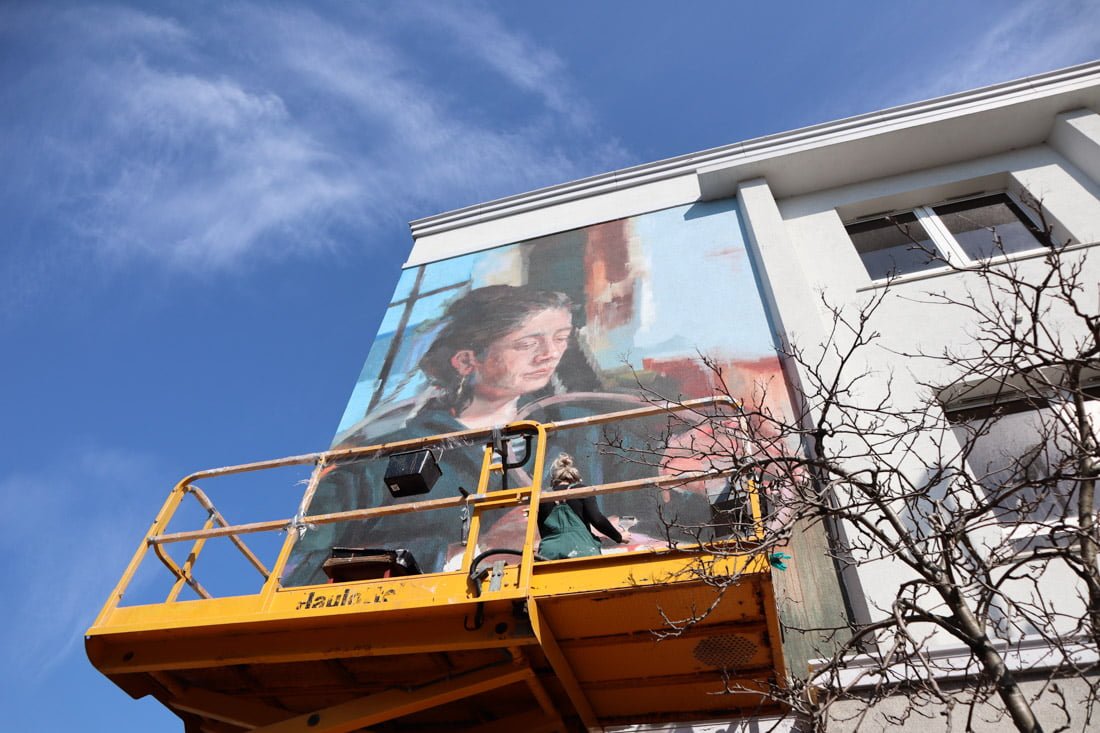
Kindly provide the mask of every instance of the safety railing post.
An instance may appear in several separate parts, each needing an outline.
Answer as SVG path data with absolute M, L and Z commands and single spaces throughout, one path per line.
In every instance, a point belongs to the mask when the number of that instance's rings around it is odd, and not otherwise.
M 176 579 L 187 583 L 196 593 L 200 598 L 207 599 L 212 598 L 212 595 L 192 576 L 185 572 L 172 558 L 166 551 L 162 544 L 157 543 L 153 545 L 154 552 L 164 565 L 172 574 Z
M 470 507 L 469 528 L 462 564 L 462 571 L 468 575 L 471 571 L 471 566 L 473 559 L 477 554 L 476 550 L 480 532 L 481 516 L 481 506 L 474 502 Z M 481 496 L 487 494 L 491 475 L 496 466 L 493 462 L 494 450 L 490 443 L 484 450 L 481 470 L 476 495 Z
M 177 600 L 184 584 L 188 582 L 189 578 L 193 578 L 193 568 L 206 543 L 207 538 L 199 538 L 193 543 L 190 551 L 183 565 L 179 568 L 180 572 L 166 599 L 166 603 L 172 603 Z M 204 524 L 203 529 L 209 529 L 215 525 L 215 514 L 210 512 L 208 518 Z
M 547 433 L 541 424 L 536 427 L 536 447 L 531 477 L 532 481 L 528 506 L 528 512 L 526 529 L 519 574 L 519 587 L 525 594 L 530 587 L 530 581 L 533 569 L 535 551 L 534 547 L 537 535 L 538 512 L 540 505 L 541 489 L 545 468 Z
M 765 529 L 761 498 L 760 495 L 760 482 L 755 478 L 748 480 L 748 495 L 753 523 L 755 540 L 763 542 L 765 538 Z
M 224 527 L 231 526 L 225 518 L 201 488 L 191 483 L 188 490 L 211 515 L 217 526 Z M 237 535 L 229 535 L 229 539 L 245 558 L 263 577 L 265 582 L 271 573 L 268 569 Z
M 286 537 L 277 559 L 265 581 L 261 590 L 261 595 L 265 608 L 280 586 L 282 574 L 288 561 L 293 547 L 298 539 L 299 529 L 299 523 L 303 523 L 322 475 L 327 464 L 326 458 L 322 455 L 316 461 L 297 513 L 290 523 L 285 527 Z
M 100 625 L 112 611 L 117 608 L 149 549 L 149 539 L 163 533 L 187 491 L 187 487 L 191 478 L 189 476 L 179 482 L 171 491 L 131 559 L 122 576 L 92 625 Z

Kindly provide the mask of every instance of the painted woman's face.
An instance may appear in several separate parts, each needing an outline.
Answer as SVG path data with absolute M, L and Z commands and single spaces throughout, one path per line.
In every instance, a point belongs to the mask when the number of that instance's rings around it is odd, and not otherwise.
M 543 388 L 548 384 L 569 344 L 572 328 L 571 314 L 567 309 L 553 308 L 533 313 L 517 328 L 494 341 L 480 358 L 473 356 L 473 364 L 476 373 L 475 394 L 486 399 L 511 399 Z

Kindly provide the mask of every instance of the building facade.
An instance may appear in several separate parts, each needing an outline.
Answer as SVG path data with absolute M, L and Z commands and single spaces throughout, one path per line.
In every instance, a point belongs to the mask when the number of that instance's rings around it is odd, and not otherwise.
M 1088 418 L 1098 355 L 1082 347 L 1066 360 L 1035 363 L 1030 352 L 1017 354 L 1022 387 L 1003 369 L 1012 359 L 981 362 L 995 320 L 1049 327 L 1047 337 L 1063 355 L 1093 339 L 1100 268 L 1089 249 L 1100 240 L 1100 66 L 1094 63 L 618 171 L 412 222 L 414 243 L 400 287 L 383 331 L 400 336 L 418 322 L 423 344 L 431 344 L 430 324 L 459 293 L 495 285 L 564 292 L 576 307 L 582 368 L 549 392 L 624 395 L 635 389 L 670 398 L 698 397 L 715 387 L 700 357 L 711 356 L 740 398 L 769 383 L 770 409 L 788 422 L 817 425 L 822 385 L 841 371 L 864 375 L 848 396 L 852 428 L 868 416 L 858 409 L 904 412 L 940 406 L 924 426 L 939 433 L 872 449 L 840 447 L 838 460 L 852 467 L 886 461 L 902 481 L 930 496 L 932 468 L 967 466 L 970 494 L 953 505 L 949 488 L 926 513 L 896 496 L 899 512 L 918 524 L 941 511 L 958 514 L 997 491 L 1005 459 L 1030 472 L 1019 491 L 994 501 L 965 532 L 1000 569 L 1006 547 L 1034 551 L 1020 534 L 1050 536 L 1050 544 L 1075 542 L 1076 489 L 1050 483 L 1052 493 L 1035 496 L 1037 464 L 1019 462 L 1042 436 L 1051 451 L 1060 403 L 1058 371 L 1071 361 L 1083 368 L 1074 385 Z M 992 595 L 994 611 L 982 610 L 986 633 L 1044 725 L 1086 730 L 1097 652 L 1081 573 L 1063 561 L 1042 561 L 1035 577 Z M 845 635 L 795 634 L 796 628 L 871 626 L 899 612 L 899 588 L 915 577 L 913 569 L 842 515 L 792 536 L 791 571 L 775 571 L 790 673 L 822 668 Z M 854 693 L 829 713 L 838 728 L 927 728 L 929 712 L 936 726 L 1001 730 L 1013 721 L 995 689 L 983 703 L 967 696 L 968 681 L 982 675 L 981 655 L 942 626 L 914 624 L 907 629 L 928 664 L 883 659 L 884 636 L 826 680 Z M 341 429 L 345 441 L 378 406 L 416 395 L 426 379 L 389 388 L 381 383 L 415 372 L 427 347 L 392 348 L 376 346 Z M 1083 315 L 1065 311 L 1063 301 L 1040 313 L 1016 312 L 1023 301 L 988 285 L 998 271 L 1030 283 L 1048 276 L 1052 248 L 1072 276 Z M 873 302 L 873 343 L 839 359 L 852 338 L 851 319 Z M 540 389 L 566 356 L 548 349 L 553 365 L 525 367 Z M 443 301 L 431 315 L 411 315 L 410 298 L 427 292 Z M 610 481 L 613 475 L 587 455 L 589 479 Z M 914 710 L 912 700 L 928 696 L 931 679 L 943 694 Z M 733 730 L 742 722 L 699 723 L 698 730 Z M 582 410 L 611 409 L 594 397 L 572 403 Z M 974 591 L 980 572 L 968 566 L 963 594 Z M 641 514 L 637 506 L 608 505 L 610 515 Z M 838 481 L 834 501 L 860 501 Z M 1068 453 L 1042 456 L 1048 471 Z M 1032 618 L 1044 608 L 1053 620 L 1044 626 Z M 1042 372 L 1046 393 L 1025 375 Z M 1069 478 L 1076 486 L 1088 483 L 1088 471 Z M 717 484 L 703 493 L 712 504 L 721 488 Z M 1088 453 L 1085 435 L 1069 439 Z M 916 423 L 896 423 L 899 437 Z M 913 682 L 883 693 L 888 683 Z M 958 690 L 958 706 L 943 705 Z

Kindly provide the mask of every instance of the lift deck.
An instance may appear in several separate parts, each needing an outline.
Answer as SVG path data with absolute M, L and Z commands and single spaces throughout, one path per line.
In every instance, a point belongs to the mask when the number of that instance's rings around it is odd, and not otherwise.
M 679 484 L 724 476 L 720 470 L 556 491 L 551 498 L 541 492 L 548 434 L 579 424 L 577 420 L 552 423 L 514 422 L 502 435 L 533 437 L 532 485 L 491 491 L 492 476 L 503 470 L 486 429 L 389 444 L 314 454 L 195 473 L 176 485 L 85 640 L 88 656 L 96 667 L 135 698 L 151 694 L 182 718 L 186 732 L 235 733 L 239 731 L 573 731 L 642 723 L 754 716 L 776 712 L 761 692 L 784 681 L 784 667 L 759 499 L 753 486 L 749 493 L 753 524 L 748 535 L 731 544 L 659 549 L 554 561 L 536 560 L 538 502 Z M 298 532 L 290 531 L 274 566 L 268 570 L 242 539 L 250 533 L 294 529 L 297 519 L 229 526 L 196 482 L 213 477 L 293 465 L 315 465 L 303 505 L 307 506 L 324 466 L 338 460 L 409 450 L 460 439 L 486 442 L 480 485 L 476 494 L 308 517 L 312 525 L 466 505 L 471 511 L 470 537 L 461 570 L 286 588 L 279 583 Z M 255 595 L 211 597 L 192 572 L 205 543 L 213 537 L 228 537 L 265 579 Z M 479 560 L 475 555 L 481 513 L 519 504 L 529 509 L 522 553 L 505 564 L 500 556 Z M 123 606 L 123 595 L 149 550 L 153 550 L 176 579 L 164 603 Z M 210 517 L 202 529 L 166 534 L 169 521 L 188 496 L 198 500 Z M 719 399 L 641 408 L 582 420 L 589 425 L 681 409 L 699 409 Z M 186 562 L 178 563 L 162 548 L 174 542 L 191 542 Z M 668 621 L 693 617 L 700 620 L 673 634 Z M 179 600 L 184 585 L 191 586 L 200 599 Z

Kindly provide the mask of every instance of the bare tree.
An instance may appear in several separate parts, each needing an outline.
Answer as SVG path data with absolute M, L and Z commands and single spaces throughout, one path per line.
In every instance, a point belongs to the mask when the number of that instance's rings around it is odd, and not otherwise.
M 821 659 L 809 675 L 796 675 L 770 693 L 815 729 L 858 726 L 874 710 L 896 725 L 916 716 L 948 716 L 972 730 L 986 714 L 1007 716 L 1019 731 L 1042 731 L 1036 702 L 1042 697 L 1046 720 L 1060 730 L 1082 730 L 1096 724 L 1097 672 L 1095 661 L 1100 645 L 1100 578 L 1095 503 L 1098 454 L 1100 331 L 1096 277 L 1088 274 L 1085 251 L 1068 243 L 1050 244 L 1039 254 L 1016 260 L 998 256 L 965 267 L 941 262 L 955 271 L 950 289 L 927 289 L 918 301 L 927 317 L 966 324 L 966 338 L 931 349 L 900 350 L 884 333 L 905 325 L 887 322 L 898 288 L 884 287 L 862 303 L 837 305 L 822 297 L 831 330 L 826 343 L 812 347 L 789 345 L 783 354 L 793 396 L 793 413 L 768 407 L 767 391 L 780 385 L 760 385 L 754 395 L 734 394 L 717 361 L 706 359 L 717 391 L 738 401 L 741 409 L 680 411 L 664 436 L 641 446 L 609 438 L 606 449 L 669 472 L 681 464 L 727 472 L 733 488 L 762 488 L 769 505 L 765 540 L 714 541 L 712 526 L 689 527 L 707 551 L 715 554 L 778 553 L 801 531 L 824 526 L 832 540 L 828 551 L 843 572 L 875 565 L 890 568 L 897 586 L 848 623 L 788 631 L 817 632 Z M 671 619 L 663 633 L 678 633 L 707 614 L 703 608 L 693 619 Z M 739 579 L 711 574 L 707 580 L 721 590 Z M 962 655 L 932 654 L 933 646 L 957 645 Z M 1066 696 L 1066 678 L 1074 680 L 1080 700 Z M 671 396 L 650 392 L 652 399 L 668 401 Z

